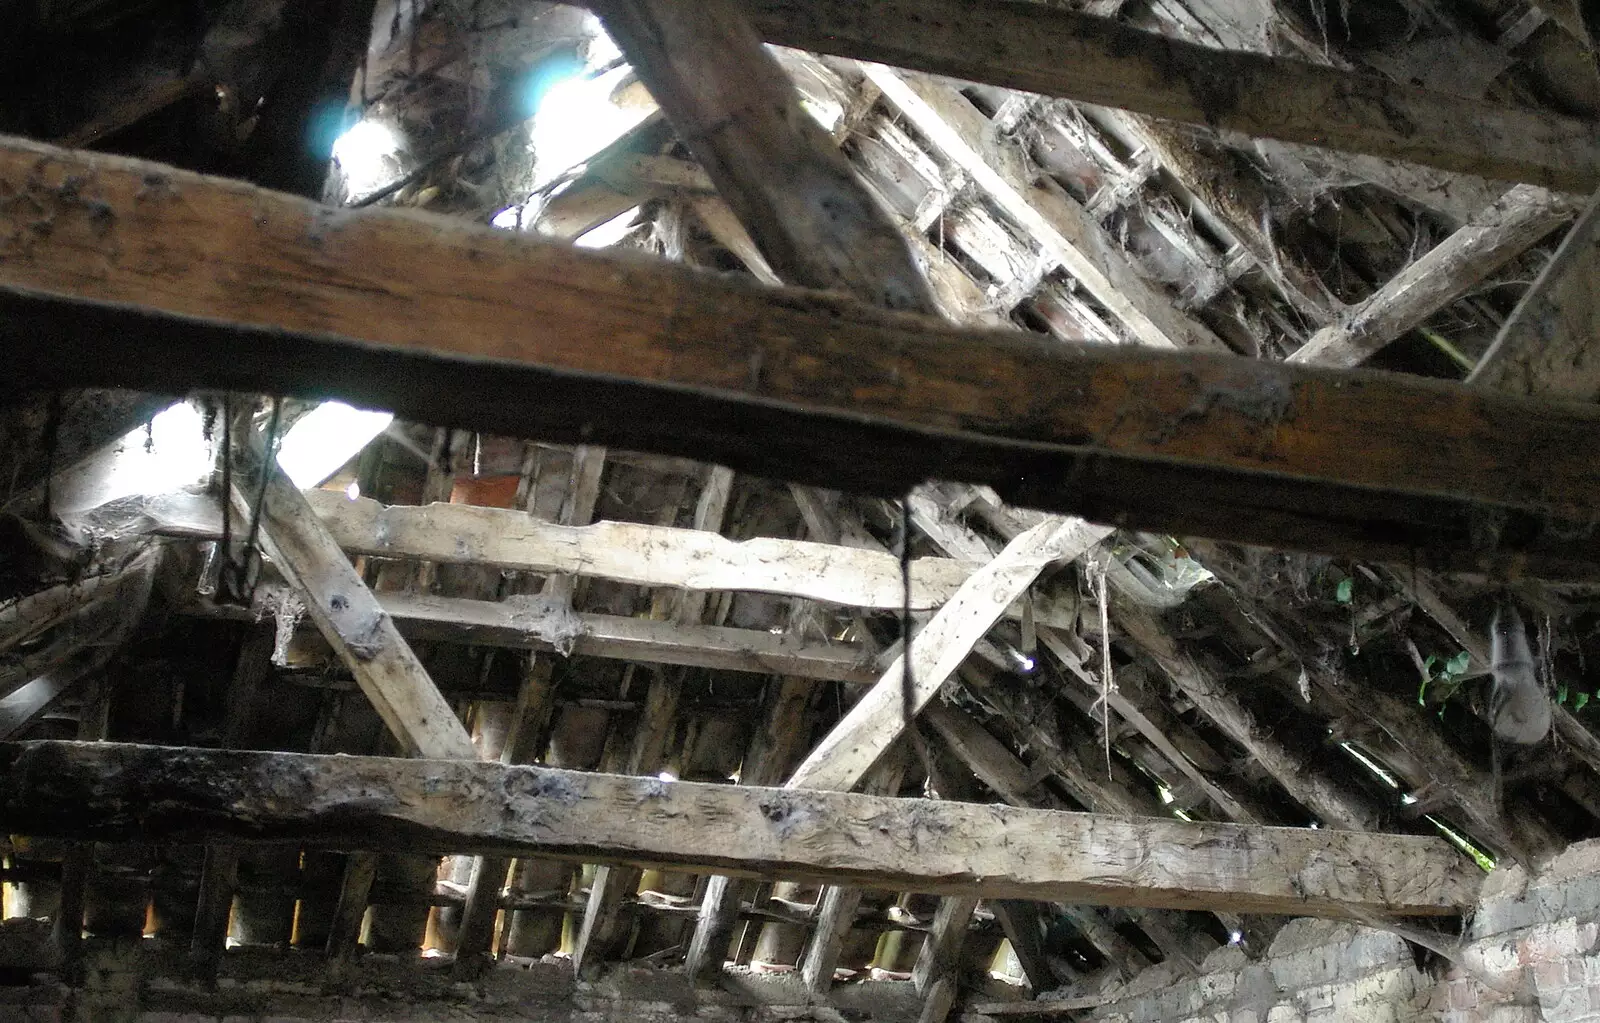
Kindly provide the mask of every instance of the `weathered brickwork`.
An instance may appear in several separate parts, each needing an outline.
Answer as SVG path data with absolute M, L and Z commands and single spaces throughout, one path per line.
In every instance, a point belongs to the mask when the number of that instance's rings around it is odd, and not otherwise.
M 1286 925 L 1263 958 L 1252 962 L 1236 949 L 1221 949 L 1206 960 L 1199 977 L 1175 978 L 1156 969 L 1107 994 L 1114 1001 L 1082 1017 L 1108 1023 L 1307 1023 L 1314 1020 L 1395 1023 L 1426 1020 L 1447 1023 L 1573 1023 L 1600 1019 L 1600 841 L 1577 844 L 1536 875 L 1515 867 L 1491 875 L 1463 941 L 1447 950 L 1453 962 L 1437 969 L 1420 969 L 1410 945 L 1398 936 L 1372 927 L 1301 919 Z

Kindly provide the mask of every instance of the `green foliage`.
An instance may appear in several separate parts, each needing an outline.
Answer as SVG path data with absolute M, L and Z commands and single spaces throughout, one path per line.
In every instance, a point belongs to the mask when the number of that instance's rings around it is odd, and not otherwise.
M 1336 598 L 1339 603 L 1344 604 L 1350 604 L 1353 599 L 1353 579 L 1350 577 L 1346 577 L 1339 582 L 1336 593 Z
M 1464 649 L 1446 661 L 1433 654 L 1428 655 L 1424 663 L 1424 667 L 1426 676 L 1419 687 L 1418 702 L 1420 706 L 1427 706 L 1427 693 L 1430 686 L 1437 684 L 1444 692 L 1437 698 L 1441 704 L 1448 701 L 1460 687 L 1463 678 L 1470 665 L 1470 654 Z

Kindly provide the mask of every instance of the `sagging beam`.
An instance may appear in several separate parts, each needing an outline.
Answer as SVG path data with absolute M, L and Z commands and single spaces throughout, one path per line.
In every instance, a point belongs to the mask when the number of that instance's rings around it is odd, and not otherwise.
M 1109 817 L 947 802 L 679 782 L 477 762 L 170 748 L 103 743 L 41 742 L 0 745 L 0 809 L 13 831 L 42 837 L 102 841 L 292 841 L 335 848 L 407 847 L 417 852 L 542 855 L 745 876 L 770 876 L 977 897 L 1338 916 L 1356 911 L 1425 915 L 1451 914 L 1472 905 L 1480 883 L 1473 870 L 1443 839 Z
M 6 339 L 15 387 L 94 382 L 339 395 L 420 420 L 693 455 L 740 469 L 885 494 L 932 476 L 992 483 L 1009 501 L 1171 532 L 1472 571 L 1515 565 L 1527 574 L 1575 577 L 1596 571 L 1600 548 L 1569 540 L 1600 504 L 1587 451 L 1600 410 L 1534 402 L 1385 374 L 1339 374 L 1218 356 L 1062 345 L 1013 333 L 962 330 L 813 293 L 767 289 L 661 264 L 576 251 L 514 235 L 408 213 L 331 211 L 293 198 L 130 160 L 10 140 L 0 143 L 0 188 L 29 200 L 0 205 L 0 256 L 0 278 L 0 336 Z M 50 214 L 51 230 L 37 232 L 31 202 Z
M 1600 149 L 1591 124 L 1549 113 L 1449 95 L 1287 58 L 1210 48 L 1050 5 L 1011 0 L 975 4 L 961 0 L 884 0 L 866 5 L 847 0 L 737 0 L 769 42 L 1133 111 L 1163 119 L 1422 164 L 1497 179 L 1527 182 L 1566 191 L 1587 192 L 1600 185 Z
M 1291 363 L 1345 367 L 1358 365 L 1386 345 L 1427 320 L 1572 218 L 1576 209 L 1570 199 L 1533 186 L 1516 186 L 1416 261 L 1404 268 L 1364 301 L 1342 312 L 1338 322 L 1322 328 L 1286 360 Z

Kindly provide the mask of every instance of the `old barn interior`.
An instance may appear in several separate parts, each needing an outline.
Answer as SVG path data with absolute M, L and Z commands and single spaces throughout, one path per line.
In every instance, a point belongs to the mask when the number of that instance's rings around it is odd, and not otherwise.
M 1600 323 L 1600 72 L 1596 0 L 596 0 L 583 7 L 514 0 L 0 0 L 0 1019 L 60 1023 L 1000 1020 L 1600 1020 Z

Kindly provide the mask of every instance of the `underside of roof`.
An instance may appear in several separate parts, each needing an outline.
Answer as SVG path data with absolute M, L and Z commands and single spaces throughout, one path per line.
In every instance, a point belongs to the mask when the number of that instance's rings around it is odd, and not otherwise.
M 873 1020 L 1084 1010 L 1153 966 L 1191 977 L 1224 945 L 1257 957 L 1293 916 L 1350 918 L 1433 948 L 1456 932 L 1486 871 L 1538 866 L 1600 829 L 1600 547 L 1596 187 L 1600 187 L 1600 9 L 1579 0 L 903 0 L 482 2 L 0 0 L 0 166 L 0 721 L 0 987 L 79 986 L 110 948 L 140 981 L 130 1009 L 259 1013 L 360 986 L 467 1005 L 508 983 L 532 999 Z

